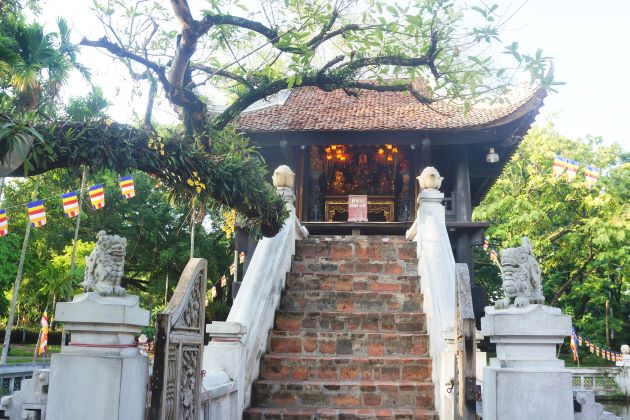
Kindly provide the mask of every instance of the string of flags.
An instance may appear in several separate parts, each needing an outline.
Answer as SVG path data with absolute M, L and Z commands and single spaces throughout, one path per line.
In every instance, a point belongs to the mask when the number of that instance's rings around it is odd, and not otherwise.
M 575 180 L 580 163 L 579 162 L 562 156 L 557 153 L 552 166 L 553 175 L 556 179 L 560 178 L 565 173 L 567 181 L 571 182 Z M 585 185 L 591 190 L 597 182 L 601 170 L 593 166 L 587 165 L 585 167 Z
M 32 227 L 37 228 L 44 226 L 47 222 L 46 210 L 43 202 L 50 198 L 35 200 L 26 204 L 28 216 Z M 79 203 L 77 191 L 71 191 L 60 195 L 64 213 L 67 218 L 73 218 L 80 214 L 81 210 L 78 203 Z M 94 210 L 102 209 L 106 205 L 103 184 L 96 184 L 88 187 L 88 193 L 91 204 Z M 128 175 L 120 178 L 119 183 L 121 189 L 122 197 L 126 199 L 135 197 L 135 186 L 132 176 Z M 0 209 L 0 237 L 9 234 L 8 218 L 6 209 Z
M 210 296 L 211 300 L 215 299 L 217 295 L 217 284 L 220 284 L 221 287 L 227 287 L 227 279 L 226 272 L 229 270 L 230 275 L 234 275 L 237 269 L 237 265 L 234 261 L 229 267 L 223 274 L 220 279 L 214 282 L 209 291 Z M 238 262 L 240 264 L 244 264 L 245 260 L 245 252 L 241 252 L 239 255 Z
M 594 343 L 579 335 L 575 331 L 575 327 L 573 327 L 573 330 L 571 342 L 571 347 L 573 352 L 574 360 L 578 359 L 578 347 L 584 347 L 592 353 L 604 359 L 614 362 L 620 362 L 624 359 L 622 353 L 614 351 L 601 347 Z

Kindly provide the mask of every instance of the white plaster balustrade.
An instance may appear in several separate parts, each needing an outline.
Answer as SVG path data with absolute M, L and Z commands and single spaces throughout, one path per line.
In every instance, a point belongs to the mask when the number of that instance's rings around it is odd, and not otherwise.
M 279 233 L 271 238 L 264 238 L 259 241 L 226 322 L 213 322 L 206 327 L 213 340 L 205 347 L 203 369 L 207 372 L 203 384 L 204 389 L 202 413 L 206 413 L 205 419 L 241 419 L 243 411 L 250 403 L 252 383 L 258 378 L 260 360 L 266 349 L 267 340 L 285 283 L 286 275 L 291 269 L 292 258 L 295 253 L 295 241 L 306 237 L 309 233 L 300 224 L 297 218 L 294 205 L 293 184 L 294 177 L 289 168 L 283 165 L 274 172 L 274 184 L 279 192 L 285 199 L 290 214 Z

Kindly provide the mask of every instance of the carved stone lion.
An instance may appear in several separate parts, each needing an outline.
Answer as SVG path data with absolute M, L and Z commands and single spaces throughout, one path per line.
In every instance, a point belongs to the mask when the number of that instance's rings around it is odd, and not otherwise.
M 85 280 L 79 285 L 83 286 L 85 291 L 89 291 L 93 290 L 102 296 L 123 296 L 127 293 L 120 285 L 124 270 L 124 263 L 126 252 L 127 239 L 115 235 L 107 235 L 105 231 L 100 231 L 97 235 L 96 247 L 86 259 Z
M 440 175 L 436 168 L 432 167 L 426 167 L 422 172 L 417 178 L 421 190 L 429 189 L 430 190 L 437 190 L 439 189 L 444 178 L 440 176 Z
M 544 298 L 542 293 L 541 276 L 540 268 L 533 253 L 533 248 L 527 237 L 522 237 L 522 246 L 513 248 L 506 248 L 500 252 L 500 257 L 502 269 L 502 287 L 505 292 L 506 297 L 496 302 L 494 306 L 498 309 L 504 309 L 513 304 L 517 307 L 524 307 L 530 304 L 540 304 L 544 303 Z

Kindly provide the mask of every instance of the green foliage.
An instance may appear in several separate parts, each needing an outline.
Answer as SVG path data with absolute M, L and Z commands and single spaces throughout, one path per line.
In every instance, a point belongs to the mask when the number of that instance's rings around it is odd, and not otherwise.
M 609 324 L 616 346 L 630 339 L 630 292 L 629 273 L 630 246 L 630 163 L 619 145 L 605 146 L 600 138 L 573 140 L 562 137 L 550 127 L 532 128 L 483 202 L 475 211 L 474 218 L 492 223 L 487 234 L 498 249 L 517 245 L 523 235 L 528 236 L 533 245 L 542 269 L 544 293 L 548 304 L 560 306 L 566 313 L 571 314 L 580 334 L 599 344 L 605 344 L 605 301 L 610 301 Z M 565 177 L 556 180 L 552 174 L 552 163 L 556 153 L 582 163 L 575 180 L 569 183 Z M 590 165 L 603 169 L 594 189 L 588 189 L 584 182 L 584 165 Z M 478 278 L 495 288 L 500 282 L 496 274 L 481 271 Z
M 60 194 L 79 188 L 80 181 L 76 175 L 66 170 L 55 170 L 42 175 L 39 197 L 44 198 L 48 222 L 45 226 L 32 230 L 25 265 L 24 278 L 18 299 L 19 317 L 26 316 L 28 325 L 37 326 L 42 309 L 48 307 L 51 313 L 56 301 L 66 300 L 68 288 L 72 287 L 71 294 L 80 293 L 78 283 L 82 280 L 86 255 L 93 249 L 96 233 L 101 230 L 127 237 L 128 245 L 123 284 L 132 294 L 139 294 L 143 307 L 152 308 L 163 305 L 167 275 L 169 280 L 168 295 L 171 295 L 189 258 L 190 245 L 189 224 L 189 207 L 174 206 L 164 191 L 155 187 L 155 180 L 142 173 L 133 173 L 137 196 L 127 200 L 122 198 L 118 184 L 119 174 L 108 172 L 90 174 L 88 184 L 104 183 L 106 206 L 99 210 L 92 210 L 86 193 L 82 215 L 75 271 L 69 272 L 73 238 L 76 219 L 64 217 Z M 34 183 L 33 179 L 13 181 L 5 186 L 5 198 L 0 208 L 7 208 L 10 235 L 0 238 L 0 258 L 4 256 L 0 269 L 3 291 L 9 292 L 14 281 L 27 218 L 25 203 L 31 199 Z M 208 259 L 208 278 L 215 279 L 229 266 L 232 244 L 224 238 L 220 230 L 208 229 L 206 225 L 218 226 L 219 221 L 208 219 L 201 225 L 195 225 L 195 256 Z M 0 317 L 6 317 L 6 309 L 0 312 Z

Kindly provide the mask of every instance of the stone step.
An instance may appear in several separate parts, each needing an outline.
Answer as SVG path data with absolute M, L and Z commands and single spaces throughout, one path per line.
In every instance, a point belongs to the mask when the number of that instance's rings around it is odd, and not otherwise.
M 328 332 L 280 331 L 272 330 L 268 344 L 268 352 L 277 353 L 312 355 L 378 356 L 392 356 L 397 355 L 412 356 L 426 356 L 428 348 L 428 334 L 400 333 L 357 333 L 344 331 Z
M 244 416 L 244 420 L 351 420 L 394 420 L 437 420 L 437 416 L 434 411 L 423 409 L 391 409 L 387 408 L 369 409 L 348 409 L 326 408 L 317 409 L 315 408 L 250 408 L 245 411 Z
M 407 276 L 403 275 L 367 274 L 338 274 L 316 273 L 289 273 L 287 276 L 285 290 L 311 290 L 334 291 L 363 291 L 386 292 L 420 292 L 420 278 L 416 275 Z
M 349 313 L 356 311 L 366 311 L 413 312 L 422 312 L 422 294 L 418 293 L 354 291 L 350 292 L 324 291 L 319 290 L 313 291 L 296 291 L 288 290 L 281 296 L 280 310 L 313 312 L 322 311 L 335 311 Z
M 253 383 L 252 392 L 253 405 L 259 407 L 306 407 L 365 408 L 375 407 L 382 408 L 412 408 L 433 409 L 433 387 L 432 383 L 408 381 L 402 384 L 396 381 L 295 381 L 259 380 Z
M 338 274 L 371 274 L 402 275 L 413 276 L 418 275 L 418 264 L 416 259 L 398 260 L 390 260 L 384 261 L 373 259 L 369 259 L 359 260 L 355 259 L 341 260 L 326 258 L 320 258 L 308 260 L 302 260 L 298 257 L 294 257 L 291 271 L 294 273 L 315 273 Z
M 335 311 L 327 312 L 279 311 L 276 313 L 274 329 L 278 331 L 303 331 L 307 332 L 342 331 L 350 331 L 358 333 L 367 332 L 387 332 L 426 333 L 426 315 L 422 312 L 363 312 L 355 311 L 351 313 L 340 313 Z
M 309 258 L 323 257 L 334 259 L 374 259 L 381 260 L 412 259 L 417 258 L 416 243 L 407 241 L 402 242 L 398 241 L 387 241 L 369 240 L 353 242 L 347 241 L 309 241 L 303 240 L 296 243 L 296 256 L 300 257 Z
M 322 356 L 312 356 L 277 354 L 265 354 L 261 360 L 260 379 L 306 380 L 315 381 L 331 380 L 354 381 L 404 381 L 431 382 L 431 358 L 422 356 L 396 356 L 374 357 Z

